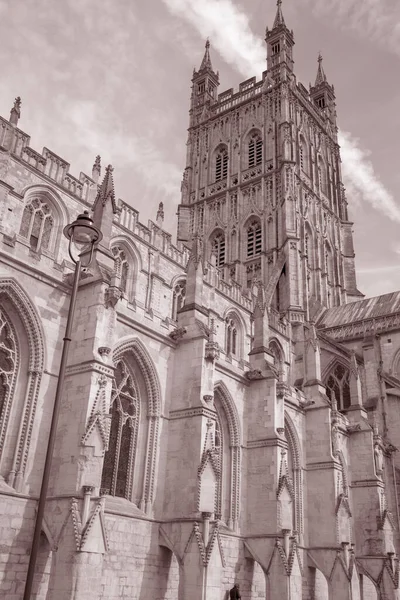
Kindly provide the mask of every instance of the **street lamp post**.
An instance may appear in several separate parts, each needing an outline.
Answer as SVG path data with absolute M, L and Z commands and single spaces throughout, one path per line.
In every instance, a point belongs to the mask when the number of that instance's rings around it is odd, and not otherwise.
M 23 600 L 30 600 L 31 596 L 36 563 L 39 547 L 45 507 L 55 443 L 67 362 L 74 314 L 81 269 L 89 267 L 93 258 L 94 245 L 102 239 L 102 234 L 99 229 L 95 227 L 88 211 L 84 211 L 73 223 L 66 226 L 63 233 L 69 240 L 69 254 L 75 265 L 75 269 L 72 289 L 62 352 L 55 398 L 43 474 L 32 544 Z M 87 259 L 82 263 L 82 256 Z

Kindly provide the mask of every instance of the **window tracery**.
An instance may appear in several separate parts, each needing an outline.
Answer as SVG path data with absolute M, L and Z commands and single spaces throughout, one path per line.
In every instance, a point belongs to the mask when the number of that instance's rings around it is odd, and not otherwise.
M 340 363 L 338 363 L 326 379 L 326 394 L 332 403 L 334 397 L 335 399 L 339 410 L 344 410 L 350 407 L 351 403 L 349 378 L 350 376 L 349 369 Z
M 120 281 L 119 286 L 123 293 L 127 294 L 128 283 L 130 271 L 130 267 L 127 255 L 125 251 L 119 246 L 114 246 L 112 249 L 112 253 L 114 257 L 114 274 L 118 277 Z
M 130 500 L 132 485 L 139 425 L 140 407 L 138 388 L 124 361 L 120 360 L 117 364 L 113 381 L 110 411 L 111 419 L 109 445 L 104 460 L 101 487 L 111 495 L 125 498 Z
M 247 258 L 251 258 L 257 256 L 261 254 L 262 246 L 262 231 L 260 221 L 256 220 L 251 222 L 247 229 Z
M 0 425 L 5 419 L 7 408 L 11 400 L 11 396 L 18 367 L 17 352 L 17 343 L 13 332 L 4 314 L 0 310 Z
M 173 293 L 172 314 L 172 320 L 177 321 L 177 314 L 179 310 L 183 307 L 185 299 L 186 291 L 186 281 L 182 280 L 177 283 L 174 287 Z
M 54 224 L 54 219 L 49 204 L 39 198 L 33 198 L 25 207 L 23 212 L 20 230 L 20 235 L 28 241 L 31 248 L 36 251 L 49 249 L 50 241 Z

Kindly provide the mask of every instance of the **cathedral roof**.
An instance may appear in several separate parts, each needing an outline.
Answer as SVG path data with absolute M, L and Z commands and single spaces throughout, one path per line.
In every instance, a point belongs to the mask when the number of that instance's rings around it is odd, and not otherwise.
M 319 328 L 322 326 L 327 328 L 342 325 L 349 324 L 360 321 L 372 319 L 389 315 L 400 312 L 400 291 L 396 291 L 391 293 L 346 304 L 328 309 L 324 312 L 318 323 Z

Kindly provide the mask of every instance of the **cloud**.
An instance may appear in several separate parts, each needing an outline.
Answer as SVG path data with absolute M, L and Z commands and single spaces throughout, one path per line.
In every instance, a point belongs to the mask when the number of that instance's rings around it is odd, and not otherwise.
M 328 18 L 339 27 L 356 32 L 361 37 L 373 41 L 399 55 L 400 55 L 400 5 L 398 0 L 330 0 L 303 0 L 298 4 L 302 5 L 307 4 L 316 16 Z
M 230 0 L 163 0 L 171 13 L 184 19 L 193 25 L 203 38 L 210 37 L 213 45 L 227 63 L 235 68 L 247 79 L 257 73 L 261 74 L 266 68 L 266 53 L 265 46 L 261 39 L 254 35 L 250 29 L 248 16 L 243 12 Z
M 339 143 L 341 147 L 342 169 L 344 182 L 349 197 L 358 203 L 365 201 L 371 204 L 371 206 L 392 220 L 400 223 L 400 207 L 396 202 L 392 194 L 388 191 L 375 172 L 371 161 L 369 158 L 370 153 L 361 147 L 359 139 L 355 138 L 348 132 L 339 131 Z
M 75 161 L 80 162 L 90 153 L 94 158 L 97 154 L 101 153 L 103 166 L 111 161 L 116 168 L 115 176 L 118 178 L 118 172 L 129 169 L 133 169 L 147 187 L 155 190 L 162 195 L 159 200 L 171 197 L 176 199 L 179 194 L 179 189 L 181 178 L 181 169 L 173 163 L 167 161 L 165 157 L 149 139 L 138 135 L 113 120 L 108 114 L 104 113 L 96 103 L 91 101 L 73 101 L 69 98 L 59 98 L 58 102 L 60 113 L 60 120 L 58 130 L 59 135 L 63 138 L 68 136 L 73 140 L 79 137 L 81 156 L 75 154 Z M 77 150 L 74 144 L 70 151 Z

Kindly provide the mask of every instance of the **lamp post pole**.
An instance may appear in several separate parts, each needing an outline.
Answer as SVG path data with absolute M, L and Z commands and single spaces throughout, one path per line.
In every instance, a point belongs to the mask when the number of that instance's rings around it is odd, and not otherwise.
M 75 242 L 74 237 L 74 232 L 79 229 L 81 237 L 77 242 L 86 245 L 91 244 L 89 262 L 84 266 L 89 266 L 92 260 L 94 244 L 100 240 L 102 236 L 101 232 L 95 227 L 86 210 L 83 215 L 79 216 L 75 222 L 65 228 L 64 233 L 70 240 L 69 253 L 75 264 L 75 270 L 64 338 L 56 391 L 51 422 L 41 487 L 32 544 L 23 600 L 30 600 L 31 596 L 43 522 L 44 513 L 55 444 L 67 363 L 78 289 L 82 265 L 81 258 L 75 259 L 71 252 L 71 242 Z

